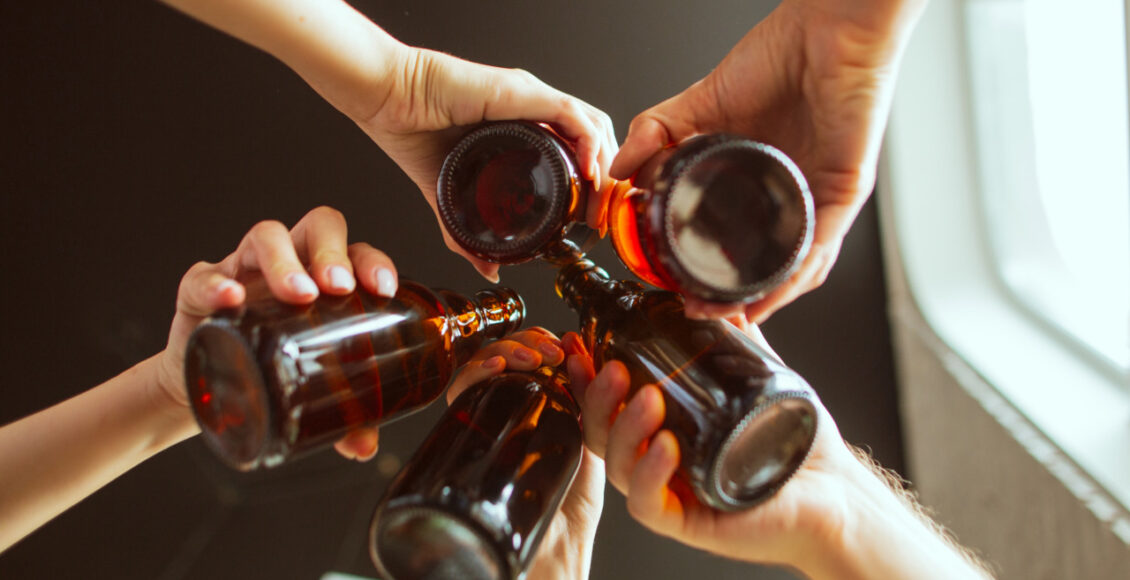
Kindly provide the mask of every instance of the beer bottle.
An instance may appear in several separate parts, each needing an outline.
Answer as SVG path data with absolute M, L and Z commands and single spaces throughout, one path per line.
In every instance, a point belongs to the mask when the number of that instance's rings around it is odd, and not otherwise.
M 309 305 L 289 305 L 274 299 L 261 278 L 247 284 L 247 301 L 238 308 L 218 312 L 201 323 L 190 337 L 186 351 L 185 368 L 188 399 L 208 445 L 227 463 L 244 472 L 260 466 L 274 466 L 305 452 L 331 444 L 352 429 L 387 422 L 422 408 L 440 396 L 454 372 L 486 342 L 517 330 L 524 316 L 524 303 L 513 290 L 502 288 L 480 291 L 473 300 L 448 290 L 433 290 L 403 278 L 394 298 L 381 297 L 359 290 L 347 296 L 322 295 Z
M 664 396 L 666 414 L 662 428 L 672 431 L 679 444 L 681 461 L 673 487 L 684 492 L 690 489 L 702 504 L 727 512 L 747 508 L 771 496 L 800 467 L 812 445 L 817 427 L 816 396 L 805 380 L 731 324 L 723 320 L 696 320 L 685 317 L 682 296 L 668 291 L 645 291 L 639 283 L 609 280 L 608 274 L 586 259 L 561 268 L 556 283 L 558 293 L 580 317 L 580 335 L 593 356 L 596 368 L 614 359 L 624 364 L 630 376 L 629 396 L 645 384 L 656 384 Z
M 474 385 L 458 397 L 391 483 L 375 511 L 370 530 L 370 554 L 382 577 L 392 580 L 431 579 L 516 579 L 524 576 L 579 467 L 583 445 L 577 405 L 568 391 L 568 378 L 559 369 L 544 367 L 532 372 L 507 372 Z
M 637 175 L 635 187 L 625 181 L 615 183 L 603 209 L 617 254 L 630 271 L 650 284 L 711 302 L 740 303 L 754 300 L 790 276 L 808 254 L 813 234 L 813 201 L 802 173 L 784 153 L 768 145 L 732 135 L 715 134 L 693 137 L 656 155 Z M 437 187 L 437 206 L 446 230 L 463 249 L 483 260 L 502 264 L 517 263 L 537 257 L 553 259 L 585 240 L 580 225 L 590 197 L 597 194 L 591 182 L 580 177 L 571 146 L 546 126 L 517 121 L 485 124 L 465 135 L 444 160 Z

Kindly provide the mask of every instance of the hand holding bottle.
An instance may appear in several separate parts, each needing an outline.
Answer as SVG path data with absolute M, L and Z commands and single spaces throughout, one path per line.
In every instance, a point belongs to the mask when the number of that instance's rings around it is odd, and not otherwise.
M 488 66 L 401 43 L 344 1 L 304 0 L 206 2 L 199 0 L 164 0 L 168 4 L 273 55 L 296 71 L 324 98 L 352 120 L 411 177 L 435 212 L 435 185 L 443 158 L 467 126 L 490 120 L 521 119 L 548 123 L 576 144 L 582 175 L 599 182 L 607 173 L 618 146 L 609 117 L 591 105 L 547 85 L 526 71 Z M 444 233 L 449 248 L 466 257 L 485 278 L 496 280 L 498 268 L 459 249 Z
M 785 0 L 765 19 L 748 32 L 713 71 L 681 93 L 641 113 L 633 121 L 610 173 L 616 178 L 627 179 L 643 166 L 646 160 L 666 146 L 700 133 L 725 132 L 739 134 L 776 146 L 795 160 L 809 181 L 814 198 L 816 222 L 813 247 L 802 267 L 782 287 L 741 309 L 752 321 L 761 322 L 782 306 L 823 283 L 838 254 L 845 234 L 874 186 L 877 161 L 900 55 L 925 2 L 921 0 L 870 0 L 862 2 L 838 2 L 826 0 Z M 717 317 L 735 313 L 738 309 L 688 301 L 688 311 Z
M 311 211 L 290 229 L 275 221 L 264 221 L 250 229 L 235 251 L 217 264 L 198 262 L 183 276 L 166 349 L 111 379 L 51 407 L 0 428 L 0 473 L 22 475 L 5 479 L 0 494 L 0 511 L 5 518 L 0 530 L 0 551 L 149 457 L 200 432 L 187 403 L 183 365 L 187 339 L 198 323 L 214 311 L 243 304 L 247 290 L 234 278 L 247 271 L 261 271 L 274 296 L 285 303 L 302 304 L 313 302 L 319 293 L 348 294 L 359 284 L 368 292 L 390 296 L 397 291 L 397 272 L 387 256 L 365 244 L 346 245 L 346 223 L 338 211 L 323 207 Z M 374 452 L 376 444 L 376 433 L 347 443 L 346 447 L 361 455 Z
M 818 403 L 819 427 L 808 459 L 776 495 L 749 511 L 723 512 L 706 507 L 693 496 L 669 486 L 679 464 L 679 447 L 670 431 L 659 431 L 664 419 L 663 398 L 655 386 L 645 386 L 628 402 L 629 376 L 623 364 L 610 362 L 589 382 L 573 380 L 574 391 L 582 406 L 586 446 L 605 459 L 608 481 L 626 496 L 629 513 L 652 531 L 706 551 L 744 561 L 794 567 L 810 578 L 984 578 L 987 572 L 936 524 L 928 519 L 901 488 L 902 482 L 843 441 L 828 411 Z M 731 320 L 768 350 L 759 329 L 740 320 Z M 568 333 L 564 339 L 568 344 L 574 338 Z
M 158 399 L 170 401 L 175 409 L 189 410 L 184 383 L 184 354 L 189 335 L 203 319 L 216 310 L 238 307 L 246 299 L 246 288 L 236 279 L 249 272 L 261 272 L 274 297 L 289 304 L 310 304 L 322 292 L 334 295 L 344 295 L 354 291 L 359 281 L 363 291 L 383 296 L 394 296 L 398 282 L 396 269 L 388 256 L 365 243 L 347 244 L 347 224 L 341 213 L 329 207 L 319 207 L 309 212 L 290 229 L 278 221 L 262 221 L 251 228 L 233 252 L 217 263 L 198 262 L 182 278 L 178 292 L 177 307 L 166 348 L 159 357 Z M 347 435 L 336 447 L 346 457 L 370 457 L 376 452 L 377 438 L 375 429 Z
M 488 66 L 459 59 L 450 55 L 419 48 L 403 47 L 400 67 L 406 71 L 398 75 L 380 106 L 370 116 L 352 118 L 415 182 L 434 212 L 438 212 L 436 201 L 436 184 L 444 158 L 469 125 L 491 120 L 522 119 L 543 122 L 552 126 L 575 146 L 582 176 L 597 183 L 609 181 L 606 176 L 617 147 L 611 120 L 606 114 L 581 100 L 554 89 L 526 71 Z M 441 226 L 445 242 L 450 249 L 467 258 L 485 278 L 497 280 L 498 266 L 475 257 L 456 244 Z
M 588 578 L 595 536 L 603 507 L 605 480 L 604 463 L 591 450 L 584 449 L 579 470 L 557 514 L 551 524 L 527 575 L 530 580 Z M 593 379 L 594 373 L 591 360 L 575 333 L 568 333 L 562 341 L 545 329 L 533 328 L 513 334 L 482 349 L 452 382 L 447 395 L 449 403 L 465 389 L 507 369 L 531 370 L 540 366 L 527 356 L 516 357 L 522 346 L 531 351 L 541 351 L 540 364 L 551 365 L 566 363 L 570 381 L 575 385 L 586 385 Z M 555 353 L 546 344 L 559 349 Z

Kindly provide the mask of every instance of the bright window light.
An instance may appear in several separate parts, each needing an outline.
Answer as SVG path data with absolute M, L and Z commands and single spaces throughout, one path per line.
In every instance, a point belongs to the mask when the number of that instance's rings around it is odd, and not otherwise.
M 976 140 L 986 228 L 1001 281 L 1025 308 L 1119 374 L 1130 372 L 1130 159 L 1125 22 L 1123 0 L 1090 0 L 1071 4 L 1046 0 L 969 0 L 965 14 Z

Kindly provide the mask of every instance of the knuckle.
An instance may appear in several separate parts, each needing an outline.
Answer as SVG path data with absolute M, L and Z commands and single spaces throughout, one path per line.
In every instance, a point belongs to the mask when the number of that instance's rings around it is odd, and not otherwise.
M 646 519 L 647 513 L 638 497 L 628 494 L 627 497 L 626 506 L 627 510 L 632 517 L 638 521 L 643 521 Z
M 198 261 L 189 268 L 182 277 L 178 288 L 178 292 L 183 292 L 188 289 L 193 282 L 204 272 L 212 267 L 213 265 L 205 261 Z
M 269 236 L 277 232 L 281 229 L 285 231 L 286 229 L 284 225 L 278 220 L 262 220 L 253 225 L 249 231 L 249 235 L 253 238 L 260 239 L 264 237 Z
M 513 68 L 510 69 L 513 74 L 521 80 L 527 82 L 535 83 L 540 81 L 536 76 L 527 70 L 522 68 Z
M 324 219 L 331 219 L 329 220 L 344 222 L 345 218 L 344 214 L 339 210 L 327 205 L 321 205 L 311 210 L 307 215 Z

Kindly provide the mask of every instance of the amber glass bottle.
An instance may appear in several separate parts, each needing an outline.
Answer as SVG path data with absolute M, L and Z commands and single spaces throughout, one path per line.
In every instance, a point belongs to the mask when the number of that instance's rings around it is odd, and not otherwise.
M 544 367 L 534 372 L 507 372 L 469 388 L 458 397 L 390 485 L 375 511 L 370 530 L 370 554 L 382 577 L 392 580 L 434 579 L 471 580 L 520 579 L 528 568 L 581 463 L 582 441 L 578 407 L 569 393 L 567 378 L 560 370 Z
M 727 321 L 691 320 L 684 315 L 682 296 L 669 291 L 645 291 L 639 283 L 611 281 L 604 271 L 585 259 L 561 268 L 557 280 L 558 293 L 580 317 L 580 335 L 593 354 L 597 369 L 613 359 L 624 363 L 631 376 L 630 395 L 643 384 L 657 384 L 664 396 L 666 412 L 663 428 L 670 430 L 679 442 L 681 458 L 676 484 L 688 486 L 702 503 L 723 511 L 745 509 L 769 497 L 797 471 L 811 448 L 817 428 L 816 396 L 805 380 Z
M 473 300 L 447 290 L 432 290 L 402 278 L 395 298 L 383 298 L 359 290 L 347 296 L 322 296 L 308 306 L 287 305 L 274 299 L 261 279 L 247 283 L 248 298 L 241 308 L 218 312 L 203 322 L 190 337 L 185 358 L 186 385 L 190 404 L 208 445 L 227 463 L 240 470 L 276 465 L 304 452 L 329 445 L 353 428 L 383 423 L 420 409 L 439 397 L 457 367 L 470 358 L 485 341 L 505 335 L 521 326 L 525 307 L 516 292 L 503 288 L 479 292 Z
M 754 300 L 792 274 L 809 251 L 813 233 L 813 201 L 802 173 L 786 155 L 769 145 L 734 136 L 717 134 L 696 137 L 663 151 L 644 166 L 633 186 L 623 181 L 612 186 L 605 210 L 615 249 L 624 264 L 640 278 L 656 286 L 712 302 L 739 303 Z M 560 255 L 561 242 L 579 239 L 576 226 L 594 193 L 592 184 L 578 176 L 574 154 L 569 144 L 543 125 L 524 122 L 488 123 L 468 133 L 450 152 L 441 171 L 437 191 L 439 213 L 447 231 L 458 244 L 481 259 L 502 264 Z

